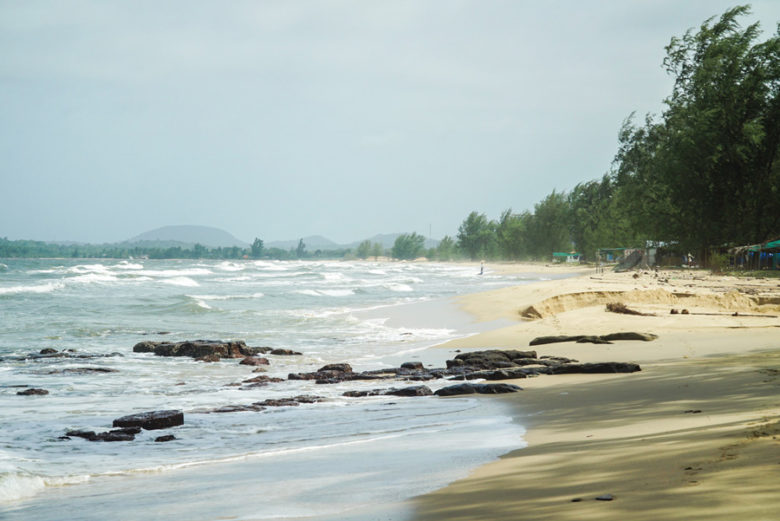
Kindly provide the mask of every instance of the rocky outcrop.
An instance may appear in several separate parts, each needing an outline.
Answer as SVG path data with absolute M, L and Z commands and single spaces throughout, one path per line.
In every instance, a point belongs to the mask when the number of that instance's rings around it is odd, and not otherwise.
M 657 339 L 657 335 L 648 333 L 626 332 L 619 332 L 606 335 L 584 335 L 562 336 L 543 336 L 532 339 L 529 344 L 531 346 L 565 342 L 591 343 L 602 344 L 610 344 L 614 341 L 626 340 L 651 341 Z
M 246 346 L 245 341 L 240 341 L 195 340 L 193 341 L 173 342 L 145 341 L 137 343 L 133 348 L 133 352 L 140 353 L 153 353 L 157 356 L 186 356 L 198 359 L 204 359 L 217 357 L 224 358 L 244 358 L 266 352 L 266 348 Z
M 279 356 L 298 356 L 302 355 L 302 353 L 288 349 L 282 349 L 276 348 L 278 349 L 274 349 L 270 350 L 269 354 Z
M 110 431 L 99 433 L 92 431 L 73 430 L 66 433 L 66 438 L 77 437 L 85 439 L 89 441 L 103 441 L 107 442 L 128 441 L 133 441 L 136 435 L 141 432 L 141 427 L 128 427 L 126 428 L 114 429 Z
M 22 391 L 19 391 L 15 394 L 24 396 L 43 395 L 48 395 L 49 391 L 45 389 L 37 388 L 29 388 Z
M 113 421 L 113 427 L 139 427 L 146 430 L 153 430 L 169 428 L 183 424 L 184 419 L 182 410 L 158 410 L 128 415 L 118 418 Z
M 429 396 L 433 394 L 432 390 L 428 387 L 424 385 L 417 385 L 398 389 L 394 388 L 386 389 L 376 389 L 361 391 L 348 391 L 342 394 L 346 397 L 354 397 L 383 396 L 387 395 L 403 397 L 424 396 Z
M 591 374 L 604 373 L 631 373 L 641 371 L 640 365 L 633 363 L 611 362 L 604 362 L 602 363 L 563 364 L 548 367 L 548 374 L 562 374 L 585 373 Z
M 473 369 L 497 369 L 515 367 L 519 365 L 518 361 L 525 359 L 537 359 L 537 351 L 502 350 L 485 350 L 459 354 L 452 360 L 447 361 L 447 368 L 467 367 Z
M 511 393 L 520 391 L 522 388 L 515 385 L 502 383 L 496 384 L 481 384 L 463 383 L 461 384 L 445 387 L 436 391 L 434 395 L 441 396 L 449 396 L 469 394 L 492 394 Z
M 269 360 L 263 357 L 249 356 L 240 361 L 239 364 L 242 365 L 258 366 L 263 365 L 269 365 Z

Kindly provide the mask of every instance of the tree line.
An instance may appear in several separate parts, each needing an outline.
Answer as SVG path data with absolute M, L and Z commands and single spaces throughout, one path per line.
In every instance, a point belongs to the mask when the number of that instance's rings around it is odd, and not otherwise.
M 459 227 L 457 246 L 469 258 L 548 258 L 553 251 L 576 251 L 593 260 L 597 248 L 645 246 L 649 242 L 670 246 L 682 252 L 694 251 L 704 263 L 711 252 L 731 246 L 755 244 L 780 237 L 780 25 L 773 36 L 760 43 L 758 22 L 743 28 L 738 19 L 750 13 L 749 6 L 738 6 L 704 22 L 697 32 L 690 30 L 680 37 L 672 37 L 662 66 L 675 80 L 671 94 L 664 100 L 665 109 L 660 116 L 648 115 L 638 123 L 632 113 L 619 131 L 619 146 L 610 170 L 599 180 L 578 184 L 569 193 L 554 191 L 528 212 L 514 213 L 508 209 L 496 220 L 488 220 L 485 215 L 473 211 Z

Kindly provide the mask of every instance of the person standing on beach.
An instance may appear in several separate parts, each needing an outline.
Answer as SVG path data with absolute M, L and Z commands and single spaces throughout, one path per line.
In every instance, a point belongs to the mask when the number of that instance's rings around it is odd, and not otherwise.
M 481 264 L 480 268 L 480 272 L 479 275 L 483 275 L 484 273 L 484 261 L 482 261 Z

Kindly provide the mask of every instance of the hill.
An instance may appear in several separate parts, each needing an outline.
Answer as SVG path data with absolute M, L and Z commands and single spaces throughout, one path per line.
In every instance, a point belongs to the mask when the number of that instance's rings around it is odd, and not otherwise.
M 193 225 L 177 225 L 175 226 L 166 226 L 145 232 L 124 242 L 134 244 L 149 244 L 174 243 L 178 245 L 193 245 L 197 243 L 210 248 L 221 247 L 230 247 L 237 246 L 245 249 L 249 244 L 238 239 L 226 231 L 212 227 Z

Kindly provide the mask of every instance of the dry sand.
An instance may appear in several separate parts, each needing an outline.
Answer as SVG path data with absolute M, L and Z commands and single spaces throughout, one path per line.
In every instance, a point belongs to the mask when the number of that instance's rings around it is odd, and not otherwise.
M 417 498 L 413 503 L 416 520 L 735 520 L 780 520 L 780 317 L 780 279 L 742 279 L 712 276 L 704 271 L 677 271 L 584 274 L 578 277 L 492 291 L 462 298 L 460 305 L 483 321 L 510 317 L 516 324 L 444 344 L 441 349 L 496 348 L 528 349 L 531 338 L 546 335 L 604 334 L 622 331 L 652 332 L 660 338 L 651 342 L 621 341 L 608 345 L 565 343 L 536 346 L 538 354 L 566 356 L 583 362 L 628 361 L 640 363 L 642 371 L 634 374 L 541 376 L 512 382 L 526 389 L 520 393 L 483 399 L 502 399 L 512 406 L 518 422 L 526 426 L 528 447 L 516 451 L 437 492 Z M 606 312 L 605 303 L 616 301 L 653 316 L 636 316 Z M 669 314 L 672 309 L 687 309 L 689 314 Z M 611 493 L 611 502 L 594 499 Z M 516 269 L 531 272 L 526 265 Z

